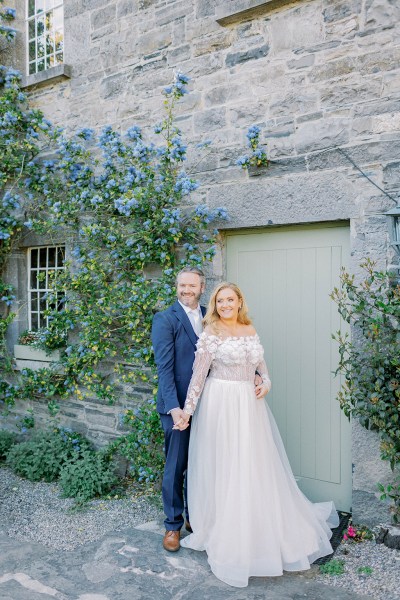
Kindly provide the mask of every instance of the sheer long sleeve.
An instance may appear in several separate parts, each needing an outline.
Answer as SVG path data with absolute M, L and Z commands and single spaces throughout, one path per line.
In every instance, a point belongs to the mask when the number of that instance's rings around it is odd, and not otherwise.
M 264 384 L 268 386 L 268 392 L 270 391 L 271 387 L 271 381 L 269 375 L 268 369 L 266 363 L 264 359 L 262 359 L 259 363 L 256 368 L 256 370 L 260 375 Z
M 213 336 L 208 335 L 207 333 L 203 332 L 200 336 L 197 343 L 192 377 L 190 381 L 183 411 L 190 415 L 193 415 L 204 386 L 211 364 L 215 355 L 216 345 L 212 341 Z

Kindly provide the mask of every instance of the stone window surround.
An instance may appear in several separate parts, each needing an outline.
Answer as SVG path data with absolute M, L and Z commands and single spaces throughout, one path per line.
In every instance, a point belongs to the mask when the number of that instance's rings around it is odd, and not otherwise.
M 71 78 L 72 74 L 72 70 L 70 65 L 64 63 L 31 75 L 26 75 L 22 77 L 21 88 L 24 89 L 38 88 L 53 84 Z
M 42 295 L 49 291 L 48 282 L 49 273 L 64 270 L 65 254 L 65 244 L 54 244 L 50 245 L 44 245 L 29 247 L 27 255 L 27 271 L 28 285 L 27 289 L 28 301 L 28 330 L 36 330 L 44 325 L 48 326 L 48 318 L 41 316 L 43 310 L 38 302 Z M 54 248 L 54 266 L 49 264 L 49 250 Z M 45 274 L 45 278 L 43 288 L 37 278 L 39 274 Z M 32 267 L 32 252 L 36 250 L 36 264 Z M 35 302 L 37 310 L 33 310 L 32 301 L 33 296 L 38 299 Z M 36 273 L 35 279 L 36 285 L 32 287 L 32 272 Z M 33 325 L 32 320 L 33 315 L 37 315 L 37 323 Z M 43 249 L 46 251 L 44 265 L 42 262 Z M 59 256 L 61 252 L 62 258 L 62 265 L 59 264 Z M 48 302 L 46 299 L 45 303 L 47 308 Z M 44 319 L 45 324 L 41 323 Z
M 216 9 L 216 20 L 221 25 L 228 25 L 244 19 L 251 18 L 271 11 L 289 4 L 294 4 L 303 0 L 229 0 L 224 0 Z
M 63 10 L 64 0 L 42 0 L 42 9 L 38 12 L 37 0 L 26 0 L 26 30 L 27 52 L 27 64 L 26 73 L 29 75 L 44 71 L 52 67 L 63 63 L 64 49 L 64 22 Z M 43 56 L 37 56 L 40 39 L 42 42 Z M 35 58 L 31 61 L 30 51 L 30 47 L 33 42 Z M 48 52 L 48 43 L 49 39 L 52 44 L 52 51 Z M 58 39 L 61 44 L 57 50 L 57 34 Z M 38 66 L 42 62 L 44 67 L 39 70 Z M 40 23 L 43 29 L 39 32 Z M 53 60 L 56 64 L 50 64 Z M 47 29 L 49 23 L 51 28 Z M 33 65 L 33 73 L 31 68 Z

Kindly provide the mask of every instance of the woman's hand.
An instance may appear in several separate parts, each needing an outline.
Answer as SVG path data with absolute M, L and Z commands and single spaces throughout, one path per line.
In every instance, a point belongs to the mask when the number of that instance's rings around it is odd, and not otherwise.
M 265 397 L 268 393 L 270 389 L 270 385 L 269 387 L 266 383 L 262 382 L 262 383 L 256 386 L 255 389 L 255 394 L 257 399 L 261 399 Z

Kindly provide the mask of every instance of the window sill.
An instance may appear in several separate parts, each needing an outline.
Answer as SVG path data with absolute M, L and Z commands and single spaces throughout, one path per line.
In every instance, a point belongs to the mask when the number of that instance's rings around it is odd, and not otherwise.
M 216 20 L 221 25 L 227 25 L 243 19 L 250 18 L 266 13 L 290 3 L 294 3 L 294 0 L 266 0 L 262 1 L 258 0 L 224 0 L 216 10 Z
M 57 349 L 52 351 L 47 355 L 45 351 L 28 345 L 16 344 L 14 347 L 14 357 L 16 366 L 16 370 L 20 371 L 27 368 L 33 370 L 37 370 L 41 368 L 48 368 L 51 362 L 52 363 L 60 361 L 61 355 L 61 350 Z
M 22 79 L 22 89 L 38 88 L 53 84 L 63 80 L 71 78 L 72 72 L 71 66 L 66 64 L 61 64 L 43 71 L 30 75 L 24 76 Z

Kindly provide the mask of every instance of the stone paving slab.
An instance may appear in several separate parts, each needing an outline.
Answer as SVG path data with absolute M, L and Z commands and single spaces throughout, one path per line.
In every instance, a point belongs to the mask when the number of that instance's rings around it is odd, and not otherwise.
M 248 588 L 233 588 L 216 579 L 209 569 L 206 554 L 185 549 L 173 554 L 164 551 L 161 545 L 161 536 L 163 532 L 159 523 L 151 522 L 141 526 L 106 535 L 101 539 L 69 551 L 54 550 L 34 543 L 12 539 L 0 531 L 0 600 L 206 600 L 371 600 L 371 597 L 358 595 L 339 588 L 330 587 L 313 580 L 311 571 L 300 574 L 286 574 L 281 577 L 263 578 L 251 578 Z

